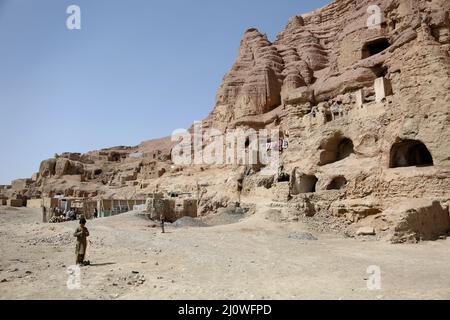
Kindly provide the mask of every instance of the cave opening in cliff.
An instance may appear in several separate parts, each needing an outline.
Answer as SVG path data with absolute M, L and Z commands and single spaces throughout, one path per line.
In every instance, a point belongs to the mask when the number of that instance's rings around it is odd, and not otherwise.
M 354 153 L 354 145 L 351 139 L 345 138 L 339 143 L 337 154 L 337 160 L 335 161 L 339 161 L 344 159 L 348 157 L 352 154 Z
M 113 152 L 115 153 L 111 153 L 108 158 L 108 161 L 113 162 L 119 162 L 121 159 L 121 154 L 117 153 Z
M 316 187 L 318 180 L 318 178 L 314 175 L 303 175 L 298 178 L 298 181 L 294 181 L 293 193 L 294 195 L 298 194 L 307 193 L 312 193 L 316 192 Z
M 336 135 L 321 144 L 321 149 L 324 149 L 320 155 L 320 165 L 325 165 L 329 164 L 343 160 L 347 158 L 352 154 L 354 154 L 354 145 L 351 139 L 344 137 L 339 136 L 341 135 Z
M 327 190 L 339 190 L 344 189 L 347 184 L 347 180 L 345 177 L 341 176 L 337 177 L 335 177 L 328 185 L 326 189 Z
M 410 167 L 415 166 L 420 167 L 433 166 L 434 164 L 433 158 L 430 152 L 424 143 L 420 141 L 416 140 L 403 140 L 396 143 L 392 146 L 390 154 L 390 168 L 406 167 Z
M 362 48 L 362 59 L 365 59 L 382 52 L 388 48 L 389 48 L 391 44 L 390 43 L 388 39 L 383 37 L 384 38 L 379 38 L 365 43 Z

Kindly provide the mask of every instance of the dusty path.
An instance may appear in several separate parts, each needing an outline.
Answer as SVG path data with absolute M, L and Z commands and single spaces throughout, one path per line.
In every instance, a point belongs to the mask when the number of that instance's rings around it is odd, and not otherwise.
M 393 245 L 381 242 L 342 239 L 333 235 L 315 234 L 317 241 L 297 240 L 288 237 L 294 232 L 307 231 L 306 227 L 299 224 L 278 224 L 266 221 L 257 215 L 236 224 L 206 228 L 168 229 L 168 233 L 163 235 L 158 228 L 152 228 L 152 223 L 132 213 L 87 223 L 92 236 L 90 258 L 95 265 L 82 269 L 82 290 L 69 290 L 66 284 L 68 277 L 67 268 L 74 261 L 74 240 L 72 233 L 76 226 L 76 222 L 52 225 L 39 223 L 39 211 L 30 209 L 8 210 L 0 208 L 0 299 L 7 299 L 318 299 L 450 299 L 450 240 L 445 240 L 414 245 Z M 372 265 L 380 266 L 382 273 L 382 290 L 370 291 L 367 287 L 367 268 Z

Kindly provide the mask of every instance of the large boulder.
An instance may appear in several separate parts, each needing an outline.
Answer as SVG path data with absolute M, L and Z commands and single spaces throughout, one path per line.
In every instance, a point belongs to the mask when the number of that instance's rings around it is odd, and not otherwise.
M 394 232 L 391 238 L 391 242 L 396 243 L 402 243 L 409 242 L 415 243 L 419 241 L 435 240 L 442 236 L 446 236 L 450 230 L 450 219 L 448 206 L 443 206 L 439 201 L 435 201 L 423 199 L 410 200 L 400 203 L 396 206 L 388 210 L 388 214 L 385 214 L 395 223 Z

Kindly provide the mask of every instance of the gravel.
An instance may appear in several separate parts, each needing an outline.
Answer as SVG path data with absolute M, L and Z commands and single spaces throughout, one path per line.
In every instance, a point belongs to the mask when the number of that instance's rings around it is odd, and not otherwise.
M 315 241 L 319 240 L 310 233 L 300 232 L 295 232 L 290 234 L 289 234 L 288 238 L 290 239 L 306 241 Z

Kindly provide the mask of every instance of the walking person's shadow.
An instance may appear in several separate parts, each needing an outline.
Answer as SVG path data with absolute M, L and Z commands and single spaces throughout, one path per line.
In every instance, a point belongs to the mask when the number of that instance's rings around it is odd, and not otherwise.
M 106 263 L 92 263 L 88 266 L 94 267 L 107 266 L 111 265 L 115 265 L 117 263 L 113 262 L 108 262 Z

